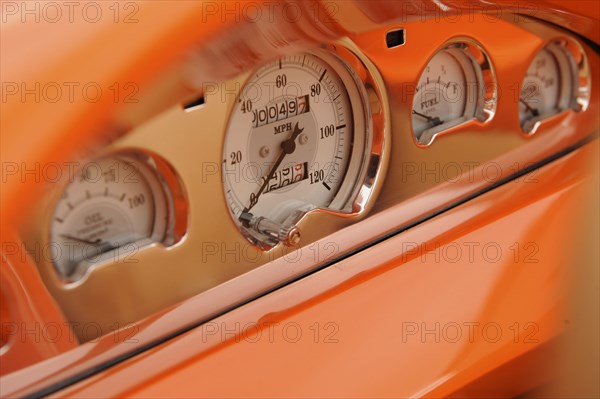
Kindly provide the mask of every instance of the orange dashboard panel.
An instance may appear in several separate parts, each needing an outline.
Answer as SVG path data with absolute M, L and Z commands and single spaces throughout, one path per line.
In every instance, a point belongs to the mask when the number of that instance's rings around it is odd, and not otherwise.
M 12 397 L 599 397 L 599 243 L 600 3 L 591 1 L 351 1 L 305 0 L 213 2 L 173 1 L 73 2 L 1 1 L 1 141 L 0 396 Z

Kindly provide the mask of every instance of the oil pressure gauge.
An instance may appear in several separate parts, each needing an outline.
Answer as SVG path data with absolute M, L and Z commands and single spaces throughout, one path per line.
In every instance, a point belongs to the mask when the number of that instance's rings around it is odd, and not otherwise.
M 53 259 L 56 269 L 64 280 L 72 282 L 80 279 L 91 266 L 110 261 L 114 261 L 136 252 L 139 248 L 154 242 L 168 243 L 173 240 L 173 210 L 170 191 L 162 176 L 154 169 L 149 160 L 130 155 L 110 156 L 86 163 L 68 184 L 56 206 L 51 224 L 50 239 L 54 253 Z
M 474 120 L 482 122 L 489 120 L 495 111 L 496 103 L 496 86 L 490 61 L 485 53 L 475 43 L 465 42 L 453 42 L 435 53 L 426 66 L 420 77 L 415 89 L 412 111 L 412 127 L 414 136 L 417 143 L 422 146 L 429 146 L 437 136 L 460 124 Z
M 223 165 L 224 189 L 230 211 L 235 222 L 250 241 L 266 249 L 280 242 L 289 245 L 296 245 L 301 237 L 296 224 L 304 214 L 319 209 L 334 213 L 360 213 L 371 198 L 376 178 L 382 163 L 383 131 L 373 129 L 370 99 L 378 103 L 377 91 L 370 82 L 366 84 L 339 56 L 323 52 L 319 54 L 302 54 L 285 57 L 262 68 L 252 74 L 237 100 L 231 115 L 224 144 Z M 369 97 L 366 90 L 376 94 Z M 371 77 L 366 71 L 363 77 Z
M 550 43 L 537 52 L 526 72 L 521 88 L 519 98 L 519 117 L 521 126 L 524 132 L 530 134 L 534 133 L 543 121 L 568 109 L 578 111 L 587 108 L 589 92 L 589 78 L 587 71 L 586 59 L 584 53 L 576 43 L 565 40 L 557 40 Z

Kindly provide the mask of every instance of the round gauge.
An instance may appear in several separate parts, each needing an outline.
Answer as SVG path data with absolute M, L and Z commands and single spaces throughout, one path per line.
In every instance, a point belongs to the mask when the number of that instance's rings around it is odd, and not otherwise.
M 484 113 L 485 92 L 484 87 L 483 70 L 490 70 L 490 64 L 484 54 L 476 47 L 461 43 L 454 43 L 437 52 L 427 64 L 416 86 L 412 110 L 412 125 L 413 133 L 417 142 L 422 145 L 428 145 L 432 143 L 436 135 L 452 127 L 475 118 L 483 121 L 487 118 Z M 480 66 L 472 53 L 476 50 L 480 59 L 484 60 Z M 494 101 L 488 101 L 488 107 L 495 107 Z
M 256 71 L 250 78 L 236 101 L 227 130 L 224 146 L 223 163 L 224 188 L 231 215 L 252 242 L 272 245 L 280 241 L 292 246 L 299 240 L 299 233 L 295 225 L 302 214 L 320 207 L 340 212 L 348 203 L 352 193 L 357 191 L 357 180 L 364 171 L 365 155 L 371 144 L 371 130 L 365 116 L 368 110 L 356 77 L 343 61 L 332 55 L 302 54 L 283 58 Z
M 136 249 L 151 242 L 161 242 L 165 237 L 169 216 L 166 196 L 157 176 L 146 163 L 135 158 L 123 156 L 114 156 L 87 163 L 80 170 L 66 188 L 56 206 L 51 224 L 51 240 L 54 253 L 54 264 L 63 278 L 72 281 L 81 278 L 89 267 L 109 259 L 116 260 L 120 257 L 136 251 Z
M 522 84 L 519 99 L 519 115 L 521 126 L 526 133 L 534 133 L 541 120 L 546 119 L 572 106 L 575 101 L 576 79 L 574 62 L 569 52 L 562 46 L 556 43 L 552 43 L 538 51 L 527 71 Z

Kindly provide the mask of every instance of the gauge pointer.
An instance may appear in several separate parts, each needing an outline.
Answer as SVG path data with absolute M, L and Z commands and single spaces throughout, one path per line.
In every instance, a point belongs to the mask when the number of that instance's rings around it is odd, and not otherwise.
M 526 101 L 521 98 L 519 98 L 519 101 L 524 104 L 527 110 L 528 111 L 535 117 L 539 116 L 539 111 L 535 108 L 531 107 Z
M 61 237 L 67 240 L 69 240 L 77 242 L 81 244 L 90 245 L 95 247 L 101 252 L 105 252 L 105 251 L 117 248 L 117 247 L 105 242 L 101 242 L 101 239 L 99 238 L 93 241 L 91 241 L 72 236 L 70 235 L 62 234 Z
M 283 161 L 286 155 L 291 154 L 295 151 L 296 147 L 295 141 L 297 137 L 301 134 L 304 129 L 299 127 L 299 123 L 296 123 L 293 131 L 291 136 L 286 140 L 281 143 L 281 148 L 282 150 L 275 163 L 266 177 L 262 185 L 259 190 L 255 195 L 251 195 L 250 200 L 249 206 L 245 208 L 242 212 L 240 219 L 243 223 L 242 217 L 246 214 L 256 205 L 260 196 L 264 191 L 268 185 L 269 182 L 273 177 L 275 173 Z
M 443 124 L 443 121 L 440 120 L 439 117 L 431 117 L 424 114 L 418 112 L 414 110 L 412 110 L 412 113 L 416 115 L 426 119 L 434 125 L 432 126 L 437 126 Z
M 65 239 L 75 241 L 84 244 L 96 246 L 100 244 L 100 240 L 99 238 L 94 241 L 91 241 L 76 237 L 70 235 L 62 234 L 61 237 Z

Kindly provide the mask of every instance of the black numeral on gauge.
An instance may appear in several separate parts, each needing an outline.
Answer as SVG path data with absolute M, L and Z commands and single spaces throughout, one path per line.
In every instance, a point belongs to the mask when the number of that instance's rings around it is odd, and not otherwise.
M 320 169 L 310 173 L 310 183 L 313 184 L 323 181 L 325 176 L 324 171 L 323 169 Z
M 310 89 L 311 91 L 311 97 L 314 97 L 320 95 L 321 91 L 321 86 L 318 82 L 317 84 L 313 84 Z
M 252 110 L 252 104 L 251 100 L 246 100 L 242 102 L 241 109 L 243 113 L 251 112 Z
M 320 128 L 320 138 L 323 139 L 333 136 L 335 132 L 335 128 L 333 124 Z
M 275 81 L 277 89 L 278 88 L 285 87 L 287 83 L 287 78 L 285 74 L 283 74 L 277 76 Z
M 145 198 L 144 194 L 138 194 L 140 195 L 135 195 L 129 198 L 128 198 L 130 209 L 133 209 L 139 206 L 144 205 L 145 202 Z
M 230 155 L 231 165 L 239 164 L 242 160 L 242 152 L 240 151 L 233 151 L 235 152 L 231 152 Z

